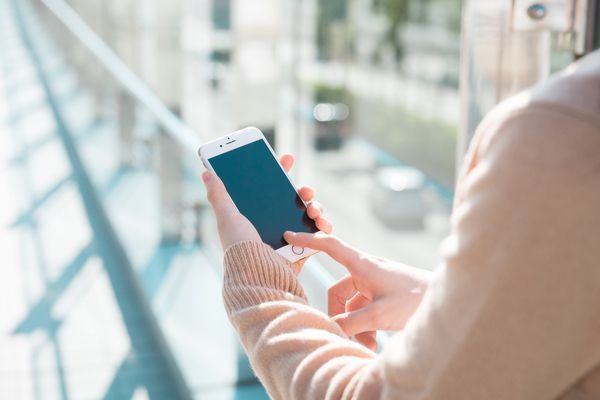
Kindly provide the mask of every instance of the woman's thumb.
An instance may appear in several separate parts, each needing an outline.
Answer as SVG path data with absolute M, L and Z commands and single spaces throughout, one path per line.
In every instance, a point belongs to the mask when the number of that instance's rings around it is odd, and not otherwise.
M 214 210 L 217 217 L 218 218 L 225 213 L 233 212 L 237 212 L 237 208 L 229 196 L 223 183 L 217 175 L 210 171 L 205 171 L 202 175 L 202 179 L 207 191 L 207 198 L 209 202 Z

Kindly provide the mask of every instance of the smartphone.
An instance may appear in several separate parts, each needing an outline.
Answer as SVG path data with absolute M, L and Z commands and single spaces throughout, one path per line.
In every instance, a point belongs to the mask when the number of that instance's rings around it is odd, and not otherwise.
M 264 243 L 268 244 L 278 253 L 293 262 L 314 254 L 316 250 L 289 245 L 283 238 L 284 231 L 305 232 L 313 233 L 318 231 L 313 220 L 308 217 L 306 207 L 288 176 L 278 161 L 274 152 L 259 129 L 252 127 L 248 127 L 207 143 L 200 147 L 198 152 L 205 167 L 218 175 L 224 184 L 230 196 L 240 212 L 254 225 Z

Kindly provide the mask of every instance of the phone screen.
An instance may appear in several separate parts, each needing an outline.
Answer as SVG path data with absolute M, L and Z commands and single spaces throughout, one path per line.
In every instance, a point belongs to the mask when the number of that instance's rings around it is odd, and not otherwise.
M 305 206 L 269 149 L 263 140 L 257 140 L 241 147 L 214 157 L 208 160 L 216 173 L 223 182 L 229 194 L 239 210 L 256 228 L 263 241 L 275 249 L 279 249 L 287 244 L 283 238 L 283 233 L 287 230 L 298 232 L 308 232 L 313 233 L 318 231 L 313 221 L 308 217 Z

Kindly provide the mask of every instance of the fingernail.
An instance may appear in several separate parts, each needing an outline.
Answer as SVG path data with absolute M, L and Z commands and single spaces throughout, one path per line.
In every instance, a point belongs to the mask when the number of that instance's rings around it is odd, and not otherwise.
M 208 183 L 209 182 L 211 177 L 211 173 L 208 171 L 206 171 L 202 173 L 202 179 L 204 183 Z

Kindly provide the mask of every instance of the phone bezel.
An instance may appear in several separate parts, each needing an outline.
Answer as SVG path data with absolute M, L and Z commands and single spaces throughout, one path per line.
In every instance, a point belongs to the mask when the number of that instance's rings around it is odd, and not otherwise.
M 265 144 L 275 159 L 278 165 L 284 173 L 293 189 L 297 192 L 292 181 L 279 162 L 275 153 L 262 133 L 258 128 L 252 127 L 247 127 L 204 144 L 198 149 L 198 153 L 204 166 L 211 171 L 215 172 L 208 160 L 216 156 L 226 153 L 254 142 L 258 140 L 263 140 Z M 295 262 L 312 255 L 319 251 L 307 248 L 305 247 L 302 254 L 295 254 L 292 250 L 292 245 L 287 245 L 275 250 L 276 252 L 292 262 Z M 306 203 L 302 200 L 305 207 Z

